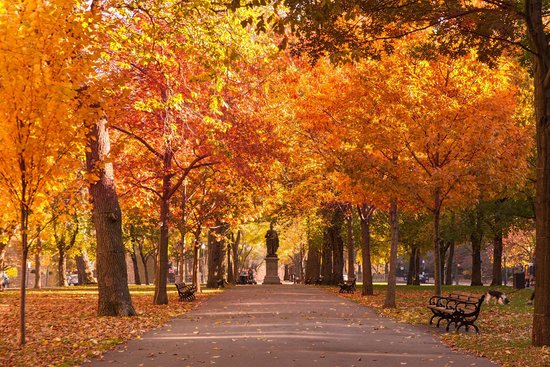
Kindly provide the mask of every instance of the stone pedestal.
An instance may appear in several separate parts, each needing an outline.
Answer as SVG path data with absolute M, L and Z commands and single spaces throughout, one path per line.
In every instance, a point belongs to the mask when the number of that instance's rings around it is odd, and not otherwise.
M 276 256 L 268 256 L 265 258 L 266 264 L 266 275 L 264 279 L 263 284 L 282 284 L 279 277 L 278 272 L 278 257 Z

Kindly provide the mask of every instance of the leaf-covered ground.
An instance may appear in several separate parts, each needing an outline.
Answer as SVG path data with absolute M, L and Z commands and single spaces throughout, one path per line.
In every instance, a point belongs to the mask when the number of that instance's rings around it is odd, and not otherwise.
M 444 342 L 456 349 L 464 350 L 477 355 L 486 357 L 495 362 L 505 367 L 539 367 L 550 366 L 550 348 L 536 348 L 531 346 L 531 338 L 533 306 L 526 304 L 532 291 L 528 289 L 513 291 L 509 288 L 501 287 L 505 292 L 509 292 L 510 304 L 506 305 L 483 304 L 479 318 L 476 322 L 482 334 L 468 333 L 444 333 L 444 329 L 438 332 Z M 375 290 L 375 295 L 362 297 L 359 290 L 354 295 L 342 294 L 340 295 L 373 308 L 379 313 L 402 322 L 427 325 L 432 312 L 426 307 L 429 298 L 433 293 L 433 287 L 425 286 L 397 286 L 397 309 L 382 309 L 385 297 L 385 286 L 376 285 Z M 478 294 L 486 293 L 487 287 L 444 286 L 443 294 L 447 293 L 454 289 Z M 336 293 L 337 289 L 331 288 Z
M 175 288 L 169 291 L 169 305 L 152 305 L 154 289 L 149 286 L 133 286 L 131 290 L 133 304 L 138 313 L 138 317 L 100 317 L 96 316 L 97 304 L 97 289 L 93 287 L 70 287 L 63 289 L 29 290 L 27 301 L 27 344 L 22 348 L 18 347 L 19 314 L 19 292 L 15 290 L 0 292 L 0 366 L 74 366 L 89 358 L 97 355 L 128 339 L 139 338 L 144 332 L 165 324 L 169 319 L 184 314 L 196 306 L 207 297 L 207 293 L 200 294 L 194 302 L 178 302 Z

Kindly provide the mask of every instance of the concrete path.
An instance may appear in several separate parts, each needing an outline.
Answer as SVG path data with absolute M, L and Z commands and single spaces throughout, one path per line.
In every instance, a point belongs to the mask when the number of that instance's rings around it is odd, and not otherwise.
M 312 286 L 296 285 L 238 286 L 210 299 L 182 318 L 173 320 L 168 326 L 145 334 L 141 339 L 132 341 L 116 350 L 105 354 L 102 360 L 93 361 L 89 366 L 199 366 L 216 365 L 226 367 L 308 367 L 312 366 L 327 367 L 347 366 L 390 367 L 474 366 L 483 367 L 496 366 L 487 360 L 455 352 L 443 345 L 432 337 L 428 328 L 400 324 L 378 316 L 367 308 Z

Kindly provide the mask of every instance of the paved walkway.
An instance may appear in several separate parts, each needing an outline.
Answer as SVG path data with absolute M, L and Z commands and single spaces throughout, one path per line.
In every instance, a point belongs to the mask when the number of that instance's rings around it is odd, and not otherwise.
M 396 323 L 388 319 L 379 317 L 367 308 L 312 286 L 294 285 L 257 286 L 238 286 L 210 299 L 182 318 L 173 320 L 168 326 L 145 334 L 142 339 L 134 340 L 114 351 L 107 353 L 101 361 L 93 361 L 91 366 L 199 366 L 216 365 L 226 367 L 311 367 L 365 366 L 372 367 L 427 367 L 460 366 L 495 367 L 489 361 L 455 352 L 441 344 L 432 337 L 428 328 Z

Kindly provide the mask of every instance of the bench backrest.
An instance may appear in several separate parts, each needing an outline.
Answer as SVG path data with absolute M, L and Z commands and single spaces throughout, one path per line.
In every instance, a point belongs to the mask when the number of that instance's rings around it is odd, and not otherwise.
M 460 309 L 463 313 L 477 316 L 479 312 L 482 303 L 485 297 L 484 295 L 479 295 L 470 293 L 462 292 L 451 292 L 448 297 L 452 300 L 456 300 L 456 304 L 458 309 Z

